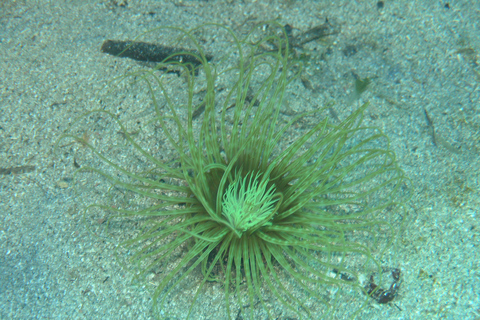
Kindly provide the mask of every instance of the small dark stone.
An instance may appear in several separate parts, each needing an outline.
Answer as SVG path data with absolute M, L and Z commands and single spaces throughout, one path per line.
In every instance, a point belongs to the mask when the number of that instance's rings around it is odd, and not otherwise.
M 382 9 L 384 6 L 384 1 L 378 1 L 377 3 L 377 7 L 378 9 Z
M 357 52 L 358 51 L 356 46 L 354 45 L 348 45 L 342 50 L 343 54 L 347 57 L 350 57 L 356 54 Z
M 287 24 L 283 27 L 285 28 L 285 33 L 286 31 L 287 36 L 291 36 L 293 28 L 291 25 Z

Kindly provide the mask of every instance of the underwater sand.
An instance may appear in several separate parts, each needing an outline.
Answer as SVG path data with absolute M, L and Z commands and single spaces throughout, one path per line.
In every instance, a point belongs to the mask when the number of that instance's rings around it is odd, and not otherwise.
M 312 42 L 306 46 L 316 60 L 305 71 L 310 82 L 298 87 L 297 96 L 286 97 L 290 113 L 300 112 L 306 103 L 319 106 L 334 99 L 336 113 L 341 119 L 355 108 L 350 104 L 356 76 L 373 80 L 358 102 L 370 101 L 364 121 L 381 128 L 388 135 L 401 167 L 414 182 L 413 196 L 407 206 L 407 222 L 396 244 L 381 262 L 386 268 L 399 268 L 402 273 L 402 284 L 393 304 L 380 305 L 372 300 L 357 319 L 480 319 L 480 29 L 480 4 L 476 1 L 387 1 L 381 9 L 376 1 L 187 1 L 127 1 L 87 1 L 4 1 L 0 6 L 0 319 L 152 319 L 151 285 L 132 285 L 130 273 L 123 269 L 113 255 L 115 244 L 94 236 L 85 229 L 82 212 L 85 203 L 102 199 L 84 199 L 74 190 L 73 177 L 75 169 L 70 151 L 79 147 L 54 149 L 54 143 L 77 117 L 100 106 L 96 94 L 109 80 L 144 66 L 132 60 L 115 58 L 99 52 L 105 39 L 132 39 L 140 33 L 160 25 L 173 25 L 189 28 L 207 22 L 224 23 L 236 31 L 251 24 L 272 18 L 301 32 L 325 22 L 325 17 L 341 28 L 341 33 L 328 37 L 328 43 Z M 130 105 L 122 110 L 121 118 L 146 117 L 135 106 L 133 94 L 127 91 L 113 94 L 108 106 Z M 204 307 L 214 309 L 221 300 L 204 299 Z M 342 319 L 343 312 L 339 310 L 335 318 Z M 172 302 L 171 308 L 184 306 Z M 279 320 L 287 316 L 278 311 Z

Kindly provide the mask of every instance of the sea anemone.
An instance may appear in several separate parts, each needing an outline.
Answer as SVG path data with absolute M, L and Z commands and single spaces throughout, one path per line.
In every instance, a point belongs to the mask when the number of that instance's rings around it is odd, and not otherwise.
M 82 166 L 75 175 L 77 182 L 83 174 L 110 182 L 102 204 L 90 204 L 85 211 L 86 221 L 102 216 L 112 237 L 120 237 L 117 254 L 124 265 L 135 267 L 136 279 L 147 279 L 157 284 L 153 295 L 155 315 L 160 318 L 177 317 L 196 319 L 203 317 L 213 319 L 212 312 L 218 312 L 217 318 L 234 318 L 239 314 L 252 319 L 275 318 L 280 313 L 301 318 L 326 318 L 342 301 L 337 294 L 345 288 L 354 288 L 359 302 L 349 315 L 353 317 L 368 298 L 361 280 L 367 271 L 381 273 L 379 260 L 394 239 L 403 218 L 401 200 L 408 181 L 399 167 L 387 137 L 377 128 L 361 124 L 368 104 L 363 104 L 342 120 L 329 119 L 327 110 L 333 106 L 309 108 L 293 117 L 285 112 L 285 97 L 292 83 L 298 83 L 303 64 L 290 49 L 288 38 L 283 28 L 275 23 L 263 25 L 240 37 L 224 26 L 209 25 L 187 31 L 176 28 L 161 28 L 154 30 L 178 34 L 175 44 L 194 49 L 177 54 L 194 57 L 187 62 L 170 57 L 152 69 L 132 72 L 112 82 L 112 87 L 124 85 L 128 91 L 140 84 L 149 92 L 151 111 L 148 121 L 136 121 L 103 109 L 90 112 L 81 119 L 95 119 L 97 136 L 107 139 L 102 130 L 120 133 L 109 137 L 124 143 L 101 146 L 101 139 L 86 141 L 80 134 L 66 133 L 61 139 L 73 138 L 94 157 L 77 160 Z M 204 46 L 213 41 L 204 38 L 214 33 L 216 42 L 227 43 L 226 49 L 211 61 L 207 60 Z M 206 309 L 205 295 L 215 283 L 224 302 L 219 310 Z M 183 305 L 170 303 L 189 293 Z M 109 90 L 110 95 L 121 91 Z

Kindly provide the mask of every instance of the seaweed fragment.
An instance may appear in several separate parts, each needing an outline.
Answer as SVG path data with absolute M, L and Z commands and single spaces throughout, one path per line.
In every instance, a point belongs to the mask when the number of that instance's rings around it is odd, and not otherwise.
M 0 175 L 19 174 L 21 174 L 31 172 L 35 170 L 35 166 L 32 166 L 29 165 L 25 166 L 20 166 L 16 167 L 2 168 L 0 166 Z
M 440 145 L 442 146 L 451 152 L 457 154 L 461 154 L 461 150 L 455 147 L 445 140 L 442 136 L 437 133 L 433 124 L 433 121 L 426 110 L 425 108 L 424 111 L 428 128 L 428 132 L 432 137 L 432 138 L 434 145 L 438 147 Z
M 362 79 L 362 78 L 357 77 L 355 81 L 355 89 L 356 95 L 360 96 L 363 92 L 365 92 L 367 88 L 371 82 L 371 78 L 367 77 Z
M 303 85 L 306 89 L 310 90 L 314 90 L 313 84 L 312 83 L 307 76 L 302 75 L 300 78 Z
M 330 35 L 338 34 L 339 32 L 338 28 L 334 26 L 326 19 L 326 22 L 320 25 L 318 25 L 306 31 L 295 37 L 291 36 L 288 37 L 289 42 L 292 47 L 300 47 L 309 42 L 323 38 Z
M 105 40 L 101 47 L 101 51 L 108 54 L 120 57 L 127 57 L 138 61 L 151 62 L 177 61 L 183 63 L 191 63 L 195 65 L 201 65 L 201 55 L 198 51 L 155 44 L 143 42 L 112 40 Z M 213 57 L 211 55 L 205 54 L 206 61 L 210 61 Z
M 347 101 L 347 105 L 350 105 L 357 100 L 360 99 L 361 95 L 365 92 L 371 83 L 373 78 L 371 77 L 362 78 L 359 76 L 354 72 L 352 72 L 353 77 L 355 78 L 354 89 L 354 90 L 350 95 Z

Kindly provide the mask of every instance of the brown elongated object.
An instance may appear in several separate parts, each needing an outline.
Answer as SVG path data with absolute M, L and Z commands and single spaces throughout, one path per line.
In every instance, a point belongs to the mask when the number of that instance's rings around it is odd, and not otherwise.
M 200 64 L 202 62 L 197 58 L 200 58 L 200 53 L 196 51 L 188 50 L 181 48 L 172 47 L 144 42 L 109 40 L 105 40 L 102 45 L 101 50 L 102 52 L 116 56 L 123 57 L 127 57 L 135 60 L 147 62 L 162 62 L 167 59 L 170 61 L 189 62 L 196 65 Z M 210 54 L 205 56 L 208 62 L 213 58 Z

